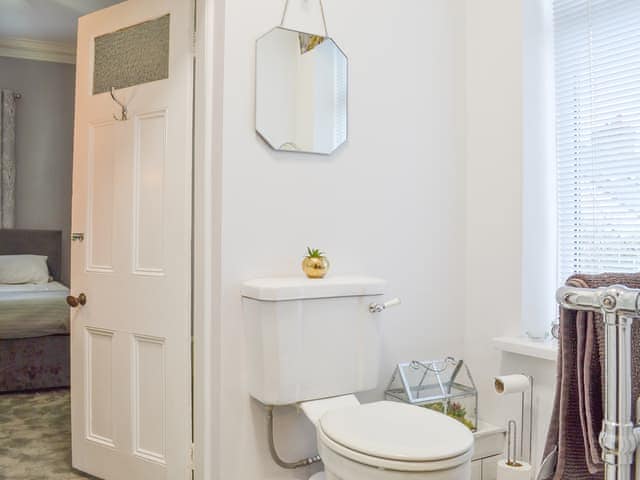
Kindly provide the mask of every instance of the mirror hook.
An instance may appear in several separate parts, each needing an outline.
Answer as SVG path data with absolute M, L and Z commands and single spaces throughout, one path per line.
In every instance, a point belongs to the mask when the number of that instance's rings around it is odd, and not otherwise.
M 121 107 L 121 117 L 119 118 L 115 115 L 113 115 L 113 118 L 118 121 L 125 121 L 129 118 L 128 117 L 127 105 L 116 98 L 115 93 L 115 88 L 111 86 L 110 93 L 110 94 L 115 103 Z

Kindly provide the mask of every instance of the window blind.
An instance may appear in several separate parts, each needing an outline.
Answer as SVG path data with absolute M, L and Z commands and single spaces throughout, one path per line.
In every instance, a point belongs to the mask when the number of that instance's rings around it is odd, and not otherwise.
M 572 273 L 629 272 L 640 271 L 640 0 L 553 0 L 556 101 L 558 260 L 559 282 L 563 283 Z

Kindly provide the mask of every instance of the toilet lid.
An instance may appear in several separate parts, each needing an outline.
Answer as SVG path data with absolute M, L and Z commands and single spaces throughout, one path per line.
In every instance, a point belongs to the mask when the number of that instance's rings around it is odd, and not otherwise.
M 320 427 L 326 436 L 340 445 L 369 456 L 406 462 L 428 462 L 448 459 L 469 453 L 473 446 L 473 436 L 469 429 L 457 421 L 437 412 L 424 408 L 396 402 L 384 401 L 329 411 L 320 419 Z

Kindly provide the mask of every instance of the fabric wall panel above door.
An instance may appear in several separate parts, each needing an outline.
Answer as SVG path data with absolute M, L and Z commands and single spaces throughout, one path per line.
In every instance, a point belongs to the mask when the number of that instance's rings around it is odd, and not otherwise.
M 169 53 L 170 15 L 166 15 L 159 18 L 140 23 L 123 29 L 96 37 L 94 41 L 93 95 L 110 91 L 112 87 L 118 89 L 129 87 L 140 84 L 168 78 L 169 74 Z

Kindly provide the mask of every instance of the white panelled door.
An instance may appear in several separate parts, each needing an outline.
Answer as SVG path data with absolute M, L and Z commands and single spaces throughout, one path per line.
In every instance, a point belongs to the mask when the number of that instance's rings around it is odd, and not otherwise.
M 130 0 L 80 19 L 78 35 L 73 194 L 73 232 L 84 233 L 84 241 L 73 241 L 71 288 L 76 298 L 84 293 L 87 302 L 72 309 L 72 411 L 73 465 L 77 469 L 108 480 L 178 480 L 191 478 L 191 325 L 190 300 L 191 276 L 192 54 L 193 2 L 178 0 Z M 116 96 L 128 104 L 128 120 L 119 121 L 121 110 L 107 93 L 93 94 L 94 38 L 165 16 L 169 14 L 169 43 L 168 78 L 116 90 Z

